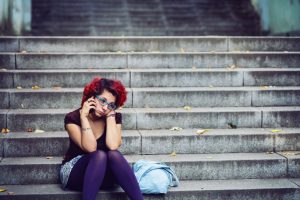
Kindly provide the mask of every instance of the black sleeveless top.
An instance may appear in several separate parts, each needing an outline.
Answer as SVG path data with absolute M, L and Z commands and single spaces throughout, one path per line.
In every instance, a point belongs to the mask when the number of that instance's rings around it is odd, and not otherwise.
M 66 153 L 62 162 L 62 164 L 63 164 L 69 161 L 73 158 L 79 155 L 86 154 L 88 153 L 86 152 L 85 152 L 76 144 L 75 144 L 71 138 L 69 138 L 70 144 L 68 149 Z M 66 128 L 66 124 L 73 123 L 71 124 L 75 124 L 81 127 L 80 114 L 80 109 L 82 108 L 79 108 L 65 115 L 64 122 L 65 130 Z M 97 150 L 109 151 L 107 150 L 109 150 L 107 146 L 106 145 L 106 125 L 105 123 L 104 132 L 98 140 L 97 138 Z M 122 117 L 121 113 L 116 113 L 115 120 L 116 120 L 116 124 L 121 124 L 122 122 Z M 103 118 L 105 121 L 106 122 L 105 118 Z

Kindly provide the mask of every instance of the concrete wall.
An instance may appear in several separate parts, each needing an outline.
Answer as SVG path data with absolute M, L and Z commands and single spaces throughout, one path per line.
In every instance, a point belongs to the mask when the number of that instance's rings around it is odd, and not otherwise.
M 290 35 L 296 34 L 300 34 L 300 0 L 251 0 L 254 6 L 261 17 L 261 22 L 263 30 L 267 32 L 271 35 L 283 35 L 287 33 L 292 34 Z
M 20 35 L 25 32 L 27 32 L 31 30 L 31 0 L 0 0 L 0 35 Z

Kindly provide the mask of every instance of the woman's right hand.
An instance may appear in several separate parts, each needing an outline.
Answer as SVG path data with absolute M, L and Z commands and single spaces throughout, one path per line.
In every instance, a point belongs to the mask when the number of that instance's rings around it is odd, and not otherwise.
M 90 109 L 94 109 L 96 108 L 95 104 L 96 104 L 94 97 L 90 97 L 90 98 L 86 100 L 88 101 L 85 101 L 82 107 L 80 115 L 81 119 L 83 117 L 88 117 L 90 110 Z

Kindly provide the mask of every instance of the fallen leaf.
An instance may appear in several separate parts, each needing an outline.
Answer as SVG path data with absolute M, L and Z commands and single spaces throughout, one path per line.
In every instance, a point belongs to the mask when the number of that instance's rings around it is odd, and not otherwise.
M 266 152 L 268 154 L 274 154 L 274 152 L 268 152 L 270 151 Z
M 7 189 L 1 188 L 0 187 L 0 192 L 5 192 L 6 190 Z
M 33 132 L 38 133 L 44 133 L 46 131 L 38 129 L 37 129 Z
M 236 129 L 237 127 L 238 126 L 231 123 L 228 123 L 229 128 Z
M 210 89 L 211 88 L 215 87 L 213 85 L 209 85 Z
M 180 51 L 181 53 L 185 53 L 185 52 L 184 48 L 181 48 Z
M 281 132 L 283 130 L 275 129 L 270 131 L 273 133 Z
M 15 87 L 20 90 L 23 88 L 20 86 Z
M 2 128 L 1 133 L 6 134 L 10 132 L 11 131 L 7 128 Z
M 35 85 L 36 86 L 32 86 L 32 89 L 36 90 L 40 89 L 40 87 Z
M 28 52 L 24 50 L 20 52 L 23 54 Z
M 21 108 L 25 109 L 24 108 L 26 107 L 22 104 L 21 103 Z
M 15 195 L 15 193 L 13 192 L 7 192 L 8 195 Z
M 62 88 L 58 86 L 54 86 L 56 87 L 52 87 L 52 89 L 56 90 L 60 90 Z
M 173 127 L 170 129 L 168 130 L 175 131 L 181 131 L 183 129 L 179 127 Z
M 262 90 L 266 90 L 270 87 L 268 86 L 260 86 L 260 89 Z
M 196 70 L 196 66 L 192 66 L 192 70 Z
M 26 131 L 29 132 L 33 132 L 33 129 L 31 128 L 27 128 Z
M 53 157 L 49 156 L 47 157 L 45 158 L 47 159 L 53 159 Z
M 117 51 L 117 53 L 122 53 L 122 51 Z
M 170 154 L 172 156 L 176 156 L 176 152 L 175 151 Z
M 209 130 L 207 129 L 198 129 L 196 133 L 200 135 L 201 134 L 203 134 Z
M 183 108 L 186 110 L 191 110 L 191 107 L 189 106 L 184 106 Z
M 1 68 L 1 71 L 7 71 L 7 69 L 3 68 Z
M 226 69 L 230 70 L 234 70 L 236 67 L 236 65 L 232 64 L 234 65 L 232 65 L 228 68 Z

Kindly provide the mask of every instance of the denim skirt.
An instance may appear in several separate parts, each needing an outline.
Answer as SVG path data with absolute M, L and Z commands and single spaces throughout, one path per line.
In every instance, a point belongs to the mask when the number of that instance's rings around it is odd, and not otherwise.
M 75 157 L 69 161 L 65 163 L 61 166 L 60 173 L 60 179 L 62 184 L 62 188 L 65 189 L 66 189 L 66 188 L 70 174 L 72 170 L 72 169 L 76 163 L 83 155 L 79 155 Z

